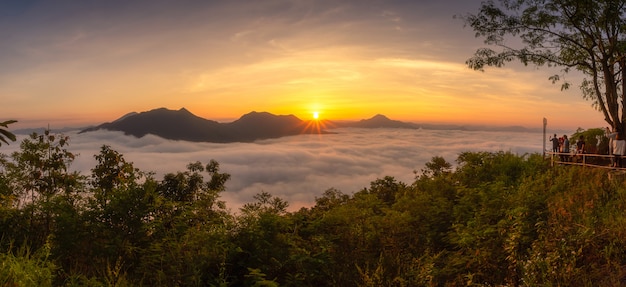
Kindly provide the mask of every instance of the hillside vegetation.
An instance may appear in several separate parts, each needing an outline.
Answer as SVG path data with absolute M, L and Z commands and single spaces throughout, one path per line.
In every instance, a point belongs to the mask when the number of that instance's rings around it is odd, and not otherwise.
M 69 150 L 67 137 L 46 133 L 25 139 L 17 153 L 0 156 L 0 286 L 623 286 L 626 282 L 626 186 L 623 174 L 599 169 L 560 166 L 552 167 L 539 154 L 517 155 L 506 152 L 468 152 L 459 154 L 454 169 L 445 159 L 436 156 L 415 174 L 415 182 L 403 183 L 389 177 L 374 179 L 368 188 L 349 194 L 332 188 L 321 193 L 314 206 L 287 213 L 288 202 L 263 192 L 236 213 L 230 213 L 218 198 L 230 176 L 221 172 L 216 161 L 190 163 L 185 170 L 171 173 L 157 179 L 148 171 L 138 170 L 119 153 L 103 145 L 89 176 L 67 171 L 75 156 Z

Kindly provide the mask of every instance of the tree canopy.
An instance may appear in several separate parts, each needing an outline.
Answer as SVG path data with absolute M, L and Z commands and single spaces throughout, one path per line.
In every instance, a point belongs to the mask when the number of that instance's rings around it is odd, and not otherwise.
M 581 72 L 585 78 L 579 85 L 584 98 L 592 101 L 594 107 L 602 113 L 606 122 L 612 127 L 621 132 L 625 132 L 624 118 L 626 107 L 624 100 L 626 69 L 626 0 L 503 0 L 495 1 L 489 0 L 482 3 L 478 13 L 465 15 L 463 19 L 476 33 L 476 37 L 484 38 L 485 44 L 498 48 L 481 48 L 465 63 L 471 68 L 482 71 L 485 66 L 502 67 L 507 63 L 517 60 L 526 65 L 533 64 L 539 66 L 560 67 L 564 73 L 574 70 Z M 560 80 L 559 74 L 549 77 L 554 82 Z M 563 82 L 562 89 L 568 88 L 571 83 Z

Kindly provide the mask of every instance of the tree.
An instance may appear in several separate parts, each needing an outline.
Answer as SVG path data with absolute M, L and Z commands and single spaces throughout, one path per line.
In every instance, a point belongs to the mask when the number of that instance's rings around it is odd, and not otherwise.
M 93 195 L 97 205 L 100 205 L 101 208 L 106 208 L 107 203 L 113 198 L 112 193 L 116 190 L 125 190 L 137 185 L 137 182 L 143 178 L 144 174 L 138 169 L 134 167 L 132 163 L 126 161 L 122 154 L 112 149 L 107 145 L 103 145 L 99 154 L 93 156 L 97 161 L 97 165 L 91 171 L 91 183 L 94 188 Z
M 253 271 L 252 269 L 258 269 L 270 278 L 275 278 L 284 273 L 290 252 L 289 244 L 290 240 L 290 234 L 294 234 L 289 232 L 291 224 L 286 216 L 288 203 L 281 198 L 273 196 L 269 193 L 265 192 L 261 192 L 253 197 L 257 202 L 245 204 L 240 210 L 240 214 L 237 219 L 237 231 L 231 241 L 236 243 L 240 252 L 234 254 L 234 259 L 233 274 L 239 274 L 236 278 Z
M 228 251 L 232 249 L 228 231 L 232 220 L 226 210 L 225 203 L 219 200 L 219 193 L 225 190 L 224 184 L 231 176 L 227 173 L 220 172 L 219 165 L 214 159 L 205 166 L 199 161 L 187 165 L 187 171 L 165 174 L 163 180 L 156 183 L 155 190 L 156 196 L 153 201 L 154 212 L 147 217 L 150 220 L 146 227 L 149 232 L 148 245 L 143 251 L 138 263 L 139 267 L 137 274 L 144 284 L 151 286 L 219 286 L 227 281 L 227 267 L 225 262 Z M 209 176 L 205 178 L 202 172 L 206 172 Z
M 434 156 L 430 162 L 425 163 L 425 168 L 420 172 L 422 172 L 421 176 L 416 176 L 416 178 L 435 178 L 450 173 L 452 169 L 452 165 L 446 161 L 443 157 L 439 156 Z M 417 174 L 417 172 L 413 172 Z
M 16 136 L 12 133 L 6 130 L 7 127 L 8 129 L 8 125 L 17 122 L 16 120 L 7 120 L 9 121 L 0 122 L 0 132 L 0 146 L 1 146 L 3 141 L 5 144 L 9 144 L 8 143 L 7 139 L 12 141 L 16 141 Z
M 69 137 L 57 134 L 53 134 L 46 130 L 42 136 L 34 133 L 20 143 L 21 150 L 11 154 L 12 161 L 1 161 L 0 166 L 3 170 L 3 181 L 6 180 L 8 191 L 7 195 L 13 198 L 12 203 L 16 209 L 21 210 L 27 220 L 22 222 L 25 226 L 14 225 L 15 231 L 20 230 L 28 234 L 28 241 L 35 247 L 44 244 L 48 235 L 53 231 L 60 201 L 73 206 L 77 203 L 79 195 L 82 189 L 82 176 L 77 172 L 68 170 L 76 157 L 68 149 Z
M 471 69 L 482 70 L 486 66 L 502 67 L 508 62 L 518 60 L 525 65 L 534 64 L 538 66 L 561 67 L 564 74 L 573 69 L 582 73 L 585 77 L 580 86 L 584 98 L 593 102 L 593 107 L 602 112 L 606 122 L 618 131 L 624 132 L 626 128 L 625 124 L 626 108 L 624 95 L 626 88 L 626 1 L 620 0 L 500 0 L 496 3 L 491 0 L 482 3 L 478 14 L 469 14 L 462 17 L 467 25 L 471 26 L 476 33 L 476 37 L 483 37 L 486 44 L 499 47 L 499 52 L 489 48 L 478 49 L 466 63 Z M 550 77 L 554 83 L 561 78 L 558 74 Z M 571 84 L 564 82 L 561 89 L 567 89 Z M 518 38 L 511 41 L 508 37 Z

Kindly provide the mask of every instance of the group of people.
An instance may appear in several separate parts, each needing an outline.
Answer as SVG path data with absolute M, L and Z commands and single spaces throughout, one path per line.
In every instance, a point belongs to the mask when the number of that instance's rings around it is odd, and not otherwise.
M 556 153 L 560 153 L 560 158 L 562 162 L 570 162 L 570 142 L 566 134 L 561 137 L 557 137 L 555 133 L 554 136 L 549 139 L 552 143 L 552 151 Z M 574 151 L 574 155 L 579 154 L 583 154 L 585 150 L 585 143 L 584 136 L 581 135 L 577 141 L 576 146 Z
M 554 136 L 549 139 L 552 143 L 552 151 L 556 153 L 563 153 L 560 155 L 561 161 L 569 161 L 570 146 L 570 142 L 566 134 L 561 137 L 557 137 L 555 133 Z
M 626 137 L 625 137 L 614 129 L 612 130 L 607 127 L 605 130 L 605 135 L 608 140 L 608 154 L 613 156 L 611 159 L 611 167 L 624 167 L 625 162 L 623 161 L 623 157 L 626 156 Z M 585 153 L 585 142 L 583 134 L 580 136 L 576 143 L 574 153 L 570 153 L 571 146 L 567 135 L 563 135 L 562 137 L 558 137 L 555 133 L 550 139 L 552 143 L 552 152 L 558 153 L 562 162 L 569 162 L 572 155 L 577 155 Z

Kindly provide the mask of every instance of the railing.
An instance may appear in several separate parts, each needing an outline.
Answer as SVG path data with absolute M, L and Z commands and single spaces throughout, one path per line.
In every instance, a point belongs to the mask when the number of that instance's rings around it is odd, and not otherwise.
M 613 167 L 612 164 L 615 157 L 614 155 L 598 154 L 580 154 L 568 153 L 552 152 L 546 151 L 546 155 L 549 155 L 551 159 L 551 165 L 554 166 L 555 164 L 566 165 L 576 165 L 586 167 L 602 168 L 616 170 L 626 170 L 626 156 L 622 156 L 622 167 Z

